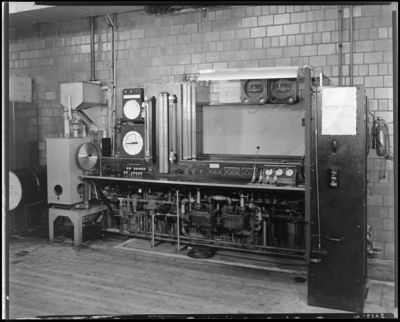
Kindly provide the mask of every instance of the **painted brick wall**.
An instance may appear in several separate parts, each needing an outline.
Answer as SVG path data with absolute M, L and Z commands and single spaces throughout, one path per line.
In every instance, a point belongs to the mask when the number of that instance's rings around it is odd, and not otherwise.
M 115 15 L 117 50 L 116 54 L 117 96 L 116 107 L 122 106 L 121 90 L 126 87 L 150 83 L 172 82 L 178 80 L 180 74 L 195 73 L 200 69 L 211 69 L 284 66 L 310 64 L 330 78 L 333 85 L 338 85 L 338 34 L 338 6 L 243 6 L 207 12 L 205 17 L 202 13 L 190 13 L 159 17 L 152 17 L 134 12 Z M 90 33 L 89 18 L 72 21 L 58 22 L 40 25 L 40 32 L 33 27 L 10 29 L 10 74 L 30 76 L 34 81 L 34 98 L 40 109 L 40 163 L 46 164 L 46 138 L 59 136 L 63 131 L 62 109 L 59 100 L 59 84 L 63 82 L 86 81 L 90 80 Z M 376 116 L 383 117 L 389 125 L 390 141 L 393 146 L 393 131 L 392 24 L 391 13 L 395 6 L 353 6 L 354 24 L 354 84 L 365 84 L 370 109 Z M 372 149 L 368 157 L 369 192 L 368 197 L 368 222 L 374 227 L 373 238 L 375 245 L 383 248 L 383 253 L 377 258 L 394 260 L 394 219 L 393 162 L 381 160 Z M 110 74 L 111 36 L 106 27 L 105 17 L 99 17 L 96 23 L 95 49 L 96 53 L 95 78 L 107 86 Z M 343 85 L 349 85 L 349 7 L 343 13 L 342 31 L 343 47 Z M 122 115 L 119 107 L 117 117 Z

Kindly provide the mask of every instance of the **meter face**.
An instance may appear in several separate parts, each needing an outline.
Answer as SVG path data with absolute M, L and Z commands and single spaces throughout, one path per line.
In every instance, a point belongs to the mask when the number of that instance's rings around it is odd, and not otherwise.
M 292 93 L 294 89 L 294 82 L 288 79 L 275 79 L 271 84 L 271 91 L 273 95 L 277 98 L 283 99 L 289 97 Z
M 245 94 L 250 98 L 257 98 L 263 95 L 263 94 L 266 89 L 262 81 L 260 80 L 249 80 L 245 83 L 244 88 Z

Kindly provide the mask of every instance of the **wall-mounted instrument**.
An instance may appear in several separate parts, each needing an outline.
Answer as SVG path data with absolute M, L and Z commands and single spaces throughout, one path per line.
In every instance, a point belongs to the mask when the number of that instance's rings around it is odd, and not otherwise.
M 267 103 L 268 99 L 267 80 L 263 79 L 253 79 L 249 80 L 241 80 L 241 102 L 245 104 L 263 104 Z
M 282 78 L 278 79 L 268 79 L 268 95 L 270 104 L 292 104 L 298 101 L 298 85 L 297 78 Z
M 144 100 L 143 93 L 144 92 L 143 88 L 133 88 L 129 89 L 123 89 L 122 94 L 122 99 L 123 105 L 122 112 L 123 120 L 126 121 L 134 121 L 132 122 L 142 121 L 142 104 Z
M 145 137 L 145 128 L 144 124 L 139 123 L 132 125 L 121 125 L 120 141 L 121 139 L 120 148 L 120 157 L 127 158 L 143 159 L 145 155 L 145 146 L 146 142 Z

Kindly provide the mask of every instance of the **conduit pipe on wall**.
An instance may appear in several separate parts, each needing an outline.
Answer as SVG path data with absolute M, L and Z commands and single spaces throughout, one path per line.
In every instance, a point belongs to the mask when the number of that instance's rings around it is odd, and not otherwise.
M 339 38 L 339 43 L 338 47 L 339 57 L 339 86 L 342 86 L 342 46 L 343 48 L 342 41 L 342 6 L 339 6 L 338 13 L 338 20 Z
M 112 98 L 111 111 L 109 111 L 109 124 L 110 134 L 112 146 L 112 155 L 115 155 L 116 149 L 116 143 L 114 127 L 115 119 L 115 103 L 116 85 L 116 81 L 115 58 L 115 26 L 109 15 L 106 15 L 106 19 L 108 23 L 112 28 L 111 54 L 112 56 L 111 61 L 112 59 L 111 68 L 111 78 L 112 78 L 111 82 Z
M 349 8 L 350 14 L 350 72 L 349 70 L 350 76 L 350 86 L 354 85 L 353 84 L 353 47 L 354 43 L 353 38 L 353 7 L 352 4 Z
M 94 33 L 94 16 L 90 17 L 90 21 L 91 39 L 90 45 L 91 57 L 91 76 L 90 81 L 95 81 L 95 53 L 94 44 L 95 40 Z

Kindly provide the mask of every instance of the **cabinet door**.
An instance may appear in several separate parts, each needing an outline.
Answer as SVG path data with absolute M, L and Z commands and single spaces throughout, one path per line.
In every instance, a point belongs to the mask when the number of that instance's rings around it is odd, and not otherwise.
M 365 290 L 366 270 L 366 152 L 367 141 L 366 114 L 363 87 L 358 86 L 349 92 L 357 111 L 353 117 L 348 118 L 338 113 L 339 123 L 349 121 L 354 122 L 356 131 L 354 135 L 335 133 L 327 135 L 331 131 L 322 130 L 322 122 L 338 122 L 332 118 L 328 118 L 329 110 L 328 103 L 340 105 L 343 100 L 339 97 L 327 103 L 326 96 L 323 103 L 323 88 L 319 88 L 317 99 L 313 98 L 314 119 L 317 120 L 317 137 L 313 138 L 311 167 L 310 183 L 310 220 L 311 240 L 310 259 L 308 275 L 308 304 L 341 310 L 363 312 Z

